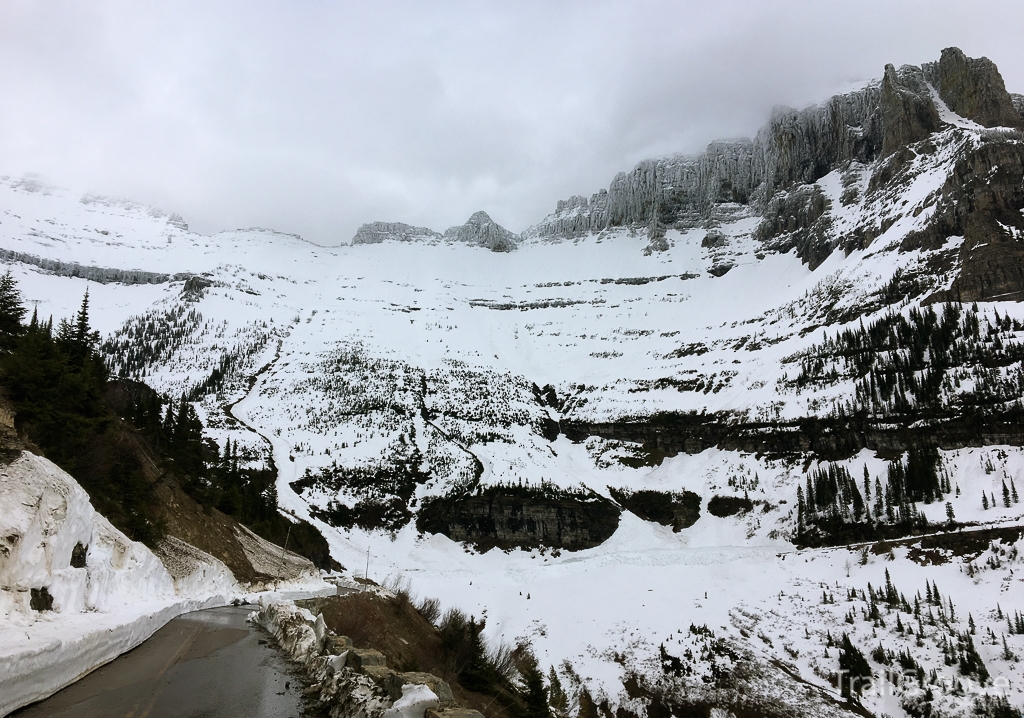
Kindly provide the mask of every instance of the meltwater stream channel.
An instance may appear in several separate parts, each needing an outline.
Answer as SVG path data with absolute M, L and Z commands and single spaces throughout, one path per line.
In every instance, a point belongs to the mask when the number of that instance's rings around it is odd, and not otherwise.
M 247 623 L 246 617 L 255 607 L 242 605 L 217 608 L 185 614 L 171 621 L 140 646 L 121 656 L 47 699 L 12 714 L 11 718 L 298 718 L 301 714 L 301 685 L 267 634 Z

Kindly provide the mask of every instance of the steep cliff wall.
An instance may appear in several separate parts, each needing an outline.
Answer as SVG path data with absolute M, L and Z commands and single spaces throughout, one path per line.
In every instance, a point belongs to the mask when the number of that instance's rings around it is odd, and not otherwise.
M 987 58 L 968 58 L 959 48 L 944 48 L 938 62 L 927 63 L 922 66 L 926 79 L 933 85 L 946 105 L 955 112 L 986 127 L 1024 127 L 1024 120 L 1010 95 L 1006 90 L 1003 80 L 995 64 Z
M 614 503 L 595 494 L 582 495 L 566 492 L 532 488 L 491 486 L 476 494 L 440 497 L 425 501 L 417 517 L 417 529 L 422 532 L 443 534 L 454 540 L 475 544 L 482 551 L 496 546 L 501 549 L 547 547 L 576 550 L 597 546 L 609 538 L 618 526 L 620 510 Z
M 607 188 L 588 198 L 577 196 L 559 202 L 554 212 L 523 233 L 526 238 L 572 238 L 618 226 L 646 227 L 655 219 L 664 226 L 683 229 L 713 224 L 715 213 L 730 205 L 739 205 L 758 215 L 766 213 L 774 196 L 797 185 L 811 183 L 853 161 L 867 165 L 924 139 L 944 126 L 932 95 L 936 92 L 950 110 L 985 126 L 1020 127 L 1024 121 L 1024 97 L 1009 95 L 996 66 L 988 58 L 971 59 L 955 48 L 945 49 L 940 60 L 920 67 L 887 65 L 881 80 L 803 110 L 777 108 L 755 138 L 714 142 L 701 155 L 679 155 L 642 161 L 629 172 L 619 173 Z

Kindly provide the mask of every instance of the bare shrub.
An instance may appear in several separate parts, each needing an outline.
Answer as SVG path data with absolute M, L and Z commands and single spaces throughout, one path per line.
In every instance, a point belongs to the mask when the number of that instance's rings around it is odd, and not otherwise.
M 441 608 L 440 601 L 436 598 L 424 598 L 415 608 L 425 620 L 436 626 L 441 616 Z
M 396 574 L 387 578 L 384 583 L 384 588 L 394 595 L 393 601 L 398 604 L 403 605 L 413 605 L 414 597 L 411 586 L 411 582 L 400 574 Z
M 504 642 L 499 642 L 497 645 L 487 651 L 487 658 L 498 677 L 515 684 L 519 677 L 519 672 L 516 661 L 514 649 Z

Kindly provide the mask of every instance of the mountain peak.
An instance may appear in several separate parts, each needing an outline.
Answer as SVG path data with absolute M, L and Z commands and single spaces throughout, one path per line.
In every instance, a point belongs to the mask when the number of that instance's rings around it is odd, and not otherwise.
M 485 211 L 476 211 L 465 224 L 449 228 L 444 234 L 444 238 L 478 246 L 482 246 L 497 252 L 507 252 L 515 249 L 519 240 L 519 236 L 495 223 Z

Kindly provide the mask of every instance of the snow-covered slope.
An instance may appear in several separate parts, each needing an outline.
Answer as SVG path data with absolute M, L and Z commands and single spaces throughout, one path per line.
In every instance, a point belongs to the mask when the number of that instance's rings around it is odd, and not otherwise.
M 445 242 L 416 228 L 379 227 L 367 242 L 329 249 L 261 229 L 197 236 L 179 221 L 135 205 L 77 197 L 14 179 L 0 183 L 0 241 L 26 299 L 42 316 L 71 316 L 86 289 L 112 370 L 196 403 L 212 439 L 236 442 L 253 461 L 274 457 L 281 508 L 320 527 L 338 560 L 355 570 L 370 556 L 370 576 L 406 573 L 419 591 L 486 616 L 491 640 L 529 640 L 569 684 L 638 714 L 648 710 L 654 694 L 682 703 L 727 704 L 725 675 L 743 691 L 812 714 L 835 714 L 829 675 L 839 670 L 837 642 L 845 631 L 866 654 L 884 644 L 873 669 L 881 676 L 901 650 L 910 651 L 938 696 L 940 675 L 977 683 L 978 673 L 945 660 L 972 640 L 992 677 L 1005 676 L 1010 703 L 1023 705 L 1012 656 L 1024 652 L 1019 633 L 1002 630 L 1017 606 L 1018 531 L 926 540 L 918 547 L 879 543 L 963 523 L 964 532 L 1019 525 L 1024 512 L 1014 495 L 1024 487 L 1021 417 L 1024 274 L 1019 271 L 1024 143 L 1016 129 L 994 128 L 983 98 L 997 89 L 988 68 L 944 57 L 946 68 L 902 68 L 861 91 L 800 113 L 779 113 L 755 142 L 716 144 L 700 162 L 677 158 L 645 164 L 596 200 L 623 203 L 582 220 L 595 202 L 569 201 L 507 253 L 473 240 Z M 819 133 L 837 118 L 848 118 L 840 153 L 801 165 Z M 919 685 L 863 698 L 871 710 L 899 716 L 926 690 Z M 929 619 L 903 612 L 928 580 L 956 605 Z M 909 604 L 883 603 L 866 588 L 885 589 L 885 569 Z M 795 549 L 801 544 L 865 543 L 878 549 Z M 959 72 L 983 89 L 974 97 L 952 82 Z M 944 711 L 963 696 L 951 693 L 932 702 Z M 677 211 L 664 222 L 648 210 L 671 205 Z M 779 133 L 791 132 L 792 154 L 782 152 Z

